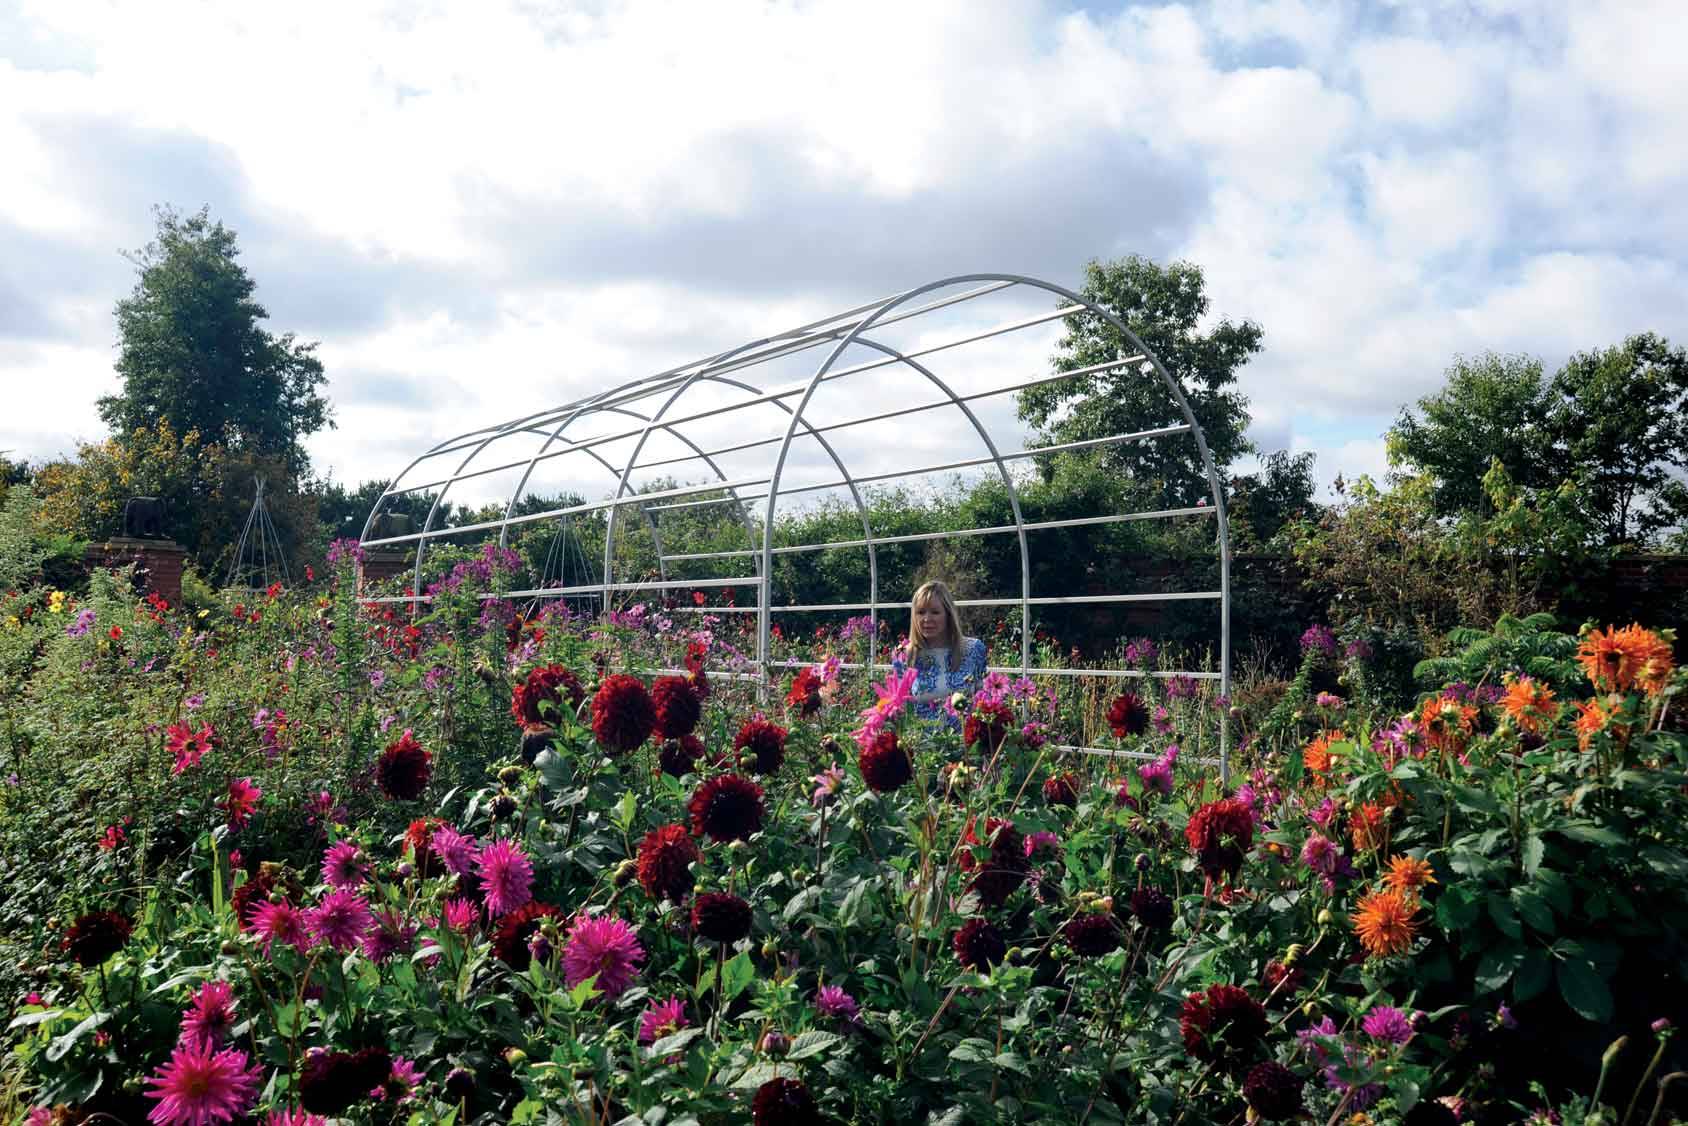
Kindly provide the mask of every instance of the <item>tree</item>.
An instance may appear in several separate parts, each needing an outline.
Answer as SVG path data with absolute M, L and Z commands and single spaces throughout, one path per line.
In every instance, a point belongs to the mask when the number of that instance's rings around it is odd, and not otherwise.
M 1262 331 L 1257 324 L 1221 318 L 1207 333 L 1197 329 L 1209 310 L 1201 268 L 1190 262 L 1177 262 L 1164 267 L 1136 255 L 1108 263 L 1093 261 L 1086 266 L 1082 297 L 1117 316 L 1148 346 L 1182 387 L 1196 421 L 1201 425 L 1216 471 L 1224 472 L 1233 460 L 1253 449 L 1244 434 L 1249 420 L 1246 398 L 1235 388 L 1238 369 L 1261 348 Z M 1030 388 L 1017 396 L 1020 418 L 1038 428 L 1040 440 L 1050 443 L 1085 440 L 1179 424 L 1184 421 L 1159 379 L 1142 375 L 1135 365 Z M 1123 442 L 1107 446 L 1101 455 L 1103 464 L 1148 484 L 1156 482 L 1169 503 L 1189 504 L 1209 493 L 1198 452 L 1191 440 Z M 1053 362 L 1057 371 L 1073 371 L 1131 354 L 1132 350 L 1112 322 L 1088 310 L 1069 316 Z
M 120 438 L 165 422 L 177 435 L 198 432 L 208 442 L 284 459 L 291 477 L 297 481 L 309 465 L 301 440 L 331 424 L 329 403 L 316 391 L 326 380 L 313 343 L 297 342 L 291 333 L 276 338 L 259 325 L 268 314 L 253 298 L 255 283 L 239 263 L 235 233 L 209 218 L 208 208 L 184 219 L 168 206 L 156 209 L 157 239 L 129 257 L 140 274 L 133 293 L 116 304 L 120 351 L 116 369 L 122 381 L 122 392 L 99 399 L 100 416 Z
M 1258 473 L 1237 476 L 1231 480 L 1229 513 L 1233 539 L 1237 546 L 1258 546 L 1266 544 L 1291 520 L 1304 515 L 1316 517 L 1319 506 L 1314 502 L 1315 484 L 1313 473 L 1316 455 L 1309 450 L 1295 455 L 1285 449 L 1264 456 Z
M 1457 356 L 1446 372 L 1446 384 L 1435 394 L 1419 399 L 1415 409 L 1403 407 L 1387 438 L 1390 463 L 1411 475 L 1426 474 L 1431 478 L 1434 512 L 1443 516 L 1483 512 L 1488 502 L 1482 481 L 1492 461 L 1499 460 L 1513 484 L 1526 488 L 1550 487 L 1563 477 L 1563 463 L 1551 455 L 1552 436 L 1548 424 L 1554 397 L 1537 358 L 1489 352 L 1472 360 Z
M 1680 474 L 1688 465 L 1688 354 L 1652 333 L 1630 336 L 1620 346 L 1573 355 L 1551 381 L 1556 400 L 1549 421 L 1552 437 L 1568 464 L 1581 478 L 1581 493 L 1596 527 L 1607 545 L 1649 542 L 1688 519 L 1688 489 L 1684 488 Z

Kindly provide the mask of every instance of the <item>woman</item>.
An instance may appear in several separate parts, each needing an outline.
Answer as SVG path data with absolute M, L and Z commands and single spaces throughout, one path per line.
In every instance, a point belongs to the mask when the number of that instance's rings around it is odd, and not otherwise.
M 983 640 L 964 636 L 954 602 L 946 585 L 939 581 L 928 581 L 918 588 L 912 599 L 908 662 L 918 671 L 914 697 L 916 715 L 929 719 L 944 717 L 943 702 L 957 692 L 973 693 L 986 675 L 987 651 Z

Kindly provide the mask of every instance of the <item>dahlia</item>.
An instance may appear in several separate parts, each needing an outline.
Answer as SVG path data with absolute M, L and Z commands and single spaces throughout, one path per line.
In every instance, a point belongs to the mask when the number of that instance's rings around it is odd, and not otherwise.
M 794 1079 L 776 1078 L 763 1083 L 757 1090 L 752 1101 L 753 1126 L 816 1126 L 823 1121 L 815 1099 L 802 1082 Z
M 686 678 L 677 676 L 663 676 L 653 682 L 650 694 L 656 717 L 655 733 L 663 739 L 675 739 L 692 733 L 701 717 L 701 703 Z
M 1304 1109 L 1302 1091 L 1305 1080 L 1274 1060 L 1255 1065 L 1248 1073 L 1243 1085 L 1244 1096 L 1250 1108 L 1264 1120 L 1272 1121 L 1293 1119 L 1301 1115 Z
M 420 798 L 430 781 L 432 769 L 432 756 L 415 739 L 411 730 L 406 729 L 400 739 L 389 745 L 377 761 L 376 774 L 378 784 L 383 793 L 391 799 L 401 801 L 412 801 Z
M 774 773 L 784 762 L 787 730 L 758 716 L 746 721 L 738 731 L 733 744 L 735 752 L 748 752 L 754 756 L 754 764 L 748 767 L 753 773 L 763 775 Z
M 1171 925 L 1175 911 L 1173 901 L 1165 893 L 1154 887 L 1144 886 L 1134 891 L 1129 902 L 1130 912 L 1143 927 L 1153 930 L 1165 929 Z
M 1023 848 L 1024 855 L 1029 860 L 1035 858 L 1040 851 L 1047 851 L 1055 855 L 1060 855 L 1060 839 L 1055 833 L 1047 831 L 1035 831 L 1025 837 Z
M 1267 1004 L 1286 1007 L 1305 983 L 1305 975 L 1300 969 L 1289 966 L 1279 960 L 1274 959 L 1268 962 L 1262 975 L 1262 984 L 1268 993 Z
M 1421 705 L 1418 715 L 1419 726 L 1427 746 L 1435 750 L 1456 754 L 1461 753 L 1475 728 L 1478 712 L 1476 707 L 1445 694 L 1426 699 Z
M 368 901 L 351 891 L 334 891 L 325 896 L 319 906 L 304 913 L 305 927 L 313 939 L 343 953 L 355 946 L 372 924 L 373 918 Z
M 433 829 L 428 842 L 428 849 L 436 855 L 449 873 L 459 876 L 467 874 L 473 869 L 478 848 L 475 838 L 461 833 L 451 826 L 443 824 Z
M 586 980 L 595 978 L 595 989 L 609 999 L 618 996 L 632 983 L 645 954 L 632 927 L 619 917 L 577 915 L 570 926 L 563 953 L 564 980 L 571 989 Z
M 391 1055 L 383 1048 L 368 1048 L 352 1053 L 317 1048 L 306 1054 L 299 1077 L 299 1087 L 302 1106 L 308 1111 L 337 1118 L 392 1073 Z
M 224 809 L 230 830 L 237 830 L 244 827 L 257 807 L 263 792 L 248 778 L 232 780 L 228 783 L 226 797 L 216 804 Z
M 364 954 L 373 962 L 379 964 L 384 963 L 396 955 L 409 952 L 412 947 L 417 929 L 415 925 L 408 923 L 400 912 L 390 909 L 383 909 L 374 913 L 373 923 L 362 937 L 361 944 Z
M 751 906 L 744 900 L 732 894 L 709 891 L 698 896 L 693 905 L 690 918 L 692 929 L 695 935 L 726 945 L 747 937 L 751 929 L 753 914 Z
M 796 674 L 786 697 L 787 708 L 802 718 L 811 718 L 820 712 L 822 704 L 821 690 L 822 678 L 812 667 L 805 667 Z
M 1538 734 L 1556 718 L 1559 708 L 1552 689 L 1530 676 L 1507 676 L 1506 691 L 1501 701 L 1502 708 L 1522 731 Z
M 170 1058 L 146 1083 L 155 1089 L 146 1092 L 146 1096 L 159 1101 L 147 1118 L 160 1126 L 206 1126 L 231 1121 L 246 1114 L 256 1099 L 261 1074 L 258 1068 L 249 1066 L 246 1053 L 235 1049 L 219 1050 L 209 1041 L 184 1040 L 175 1047 Z
M 1577 656 L 1591 682 L 1600 692 L 1626 692 L 1637 686 L 1653 694 L 1661 688 L 1672 667 L 1671 645 L 1660 636 L 1637 625 L 1621 628 L 1590 631 L 1579 647 Z
M 554 723 L 561 718 L 564 695 L 568 697 L 570 714 L 577 710 L 585 697 L 585 689 L 577 677 L 560 663 L 532 668 L 523 681 L 515 686 L 512 693 L 511 711 L 516 720 L 525 727 Z
M 738 775 L 728 774 L 713 777 L 699 786 L 688 803 L 691 830 L 694 835 L 707 835 L 718 843 L 747 839 L 761 829 L 764 815 L 763 792 L 755 783 Z
M 638 1044 L 649 1045 L 662 1038 L 673 1034 L 688 1026 L 684 1002 L 676 996 L 672 996 L 667 1000 L 650 1004 L 641 1014 L 637 1036 Z
M 659 752 L 659 767 L 662 772 L 677 778 L 692 772 L 705 753 L 705 745 L 696 735 L 689 734 L 676 739 L 671 739 L 664 741 Z
M 115 911 L 104 910 L 81 915 L 74 922 L 62 941 L 62 949 L 70 954 L 71 958 L 86 969 L 101 965 L 126 945 L 132 933 L 133 923 L 125 916 Z
M 262 944 L 266 955 L 270 956 L 273 944 L 280 942 L 304 951 L 311 944 L 303 913 L 284 900 L 278 903 L 262 900 L 253 907 L 250 916 L 250 928 Z
M 325 850 L 322 866 L 322 877 L 324 882 L 339 890 L 351 890 L 363 884 L 369 878 L 370 866 L 357 843 L 350 841 L 339 841 Z
M 479 912 L 470 900 L 458 897 L 447 900 L 443 908 L 443 923 L 446 928 L 458 934 L 467 934 L 472 931 L 479 918 Z
M 212 747 L 215 733 L 213 728 L 208 722 L 195 731 L 184 724 L 170 724 L 166 731 L 168 739 L 167 748 L 174 757 L 172 774 L 180 774 L 191 767 L 197 766 Z
M 1072 951 L 1081 957 L 1091 958 L 1103 955 L 1117 948 L 1120 938 L 1118 926 L 1111 914 L 1088 914 L 1074 917 L 1063 927 L 1063 935 Z
M 1399 1009 L 1389 1006 L 1376 1006 L 1370 1010 L 1362 1022 L 1362 1031 L 1375 1039 L 1395 1045 L 1403 1045 L 1412 1039 L 1414 1032 L 1410 1018 Z
M 1603 707 L 1598 698 L 1576 703 L 1577 714 L 1574 723 L 1574 729 L 1577 735 L 1580 749 L 1588 751 L 1594 738 L 1605 731 L 1615 716 L 1615 708 Z M 1620 732 L 1624 730 L 1623 725 L 1617 725 Z
M 970 748 L 982 745 L 982 753 L 991 754 L 1001 747 L 1009 730 L 1014 726 L 1014 716 L 1010 707 L 1002 701 L 979 701 L 975 698 L 975 705 L 968 715 L 963 728 L 963 743 Z
M 635 675 L 615 674 L 604 678 L 592 702 L 592 729 L 595 738 L 604 751 L 614 756 L 630 752 L 645 742 L 655 729 L 657 721 L 655 707 L 642 682 Z
M 1125 692 L 1114 698 L 1109 707 L 1106 718 L 1112 732 L 1117 739 L 1141 735 L 1148 729 L 1149 713 L 1141 697 L 1132 692 Z
M 1301 852 L 1301 860 L 1313 871 L 1326 876 L 1333 874 L 1339 866 L 1340 854 L 1334 842 L 1316 832 L 1310 835 Z
M 1357 909 L 1351 917 L 1362 946 L 1372 956 L 1388 956 L 1403 953 L 1410 947 L 1417 933 L 1418 923 L 1416 919 L 1417 901 L 1397 890 L 1370 892 L 1362 898 Z
M 811 805 L 817 809 L 827 808 L 835 802 L 840 788 L 845 778 L 844 770 L 836 765 L 827 768 L 809 779 L 816 784 L 811 796 Z
M 536 901 L 531 901 L 523 906 L 505 915 L 499 920 L 492 942 L 492 949 L 495 956 L 517 971 L 528 969 L 531 959 L 528 941 L 548 919 L 562 919 L 562 912 L 556 906 Z
M 1381 850 L 1387 842 L 1389 810 L 1376 802 L 1365 802 L 1353 811 L 1350 822 L 1350 834 L 1356 852 L 1369 852 Z
M 959 929 L 952 938 L 952 945 L 958 960 L 964 967 L 983 973 L 1003 961 L 1007 953 L 1006 941 L 996 927 L 986 920 L 977 918 L 970 920 Z
M 694 881 L 689 865 L 702 858 L 700 850 L 681 824 L 669 824 L 650 831 L 641 841 L 637 851 L 637 874 L 640 885 L 652 900 L 668 899 L 678 903 L 691 891 Z
M 1235 876 L 1253 842 L 1254 828 L 1253 814 L 1247 804 L 1233 798 L 1206 803 L 1192 816 L 1186 828 L 1186 840 L 1195 852 L 1202 870 L 1212 879 L 1229 878 Z
M 900 747 L 897 732 L 891 728 L 881 732 L 871 745 L 862 749 L 859 754 L 858 765 L 866 785 L 876 793 L 892 793 L 911 780 L 913 771 L 908 754 Z
M 847 1023 L 854 1023 L 860 1018 L 860 1004 L 841 987 L 830 985 L 822 985 L 817 990 L 813 1000 L 817 1011 L 824 1017 L 839 1019 Z
M 384 1101 L 390 1097 L 395 1103 L 407 1100 L 422 1080 L 422 1074 L 413 1061 L 399 1056 L 393 1056 L 391 1062 L 391 1067 L 387 1077 L 368 1092 L 368 1097 L 377 1101 Z
M 179 1038 L 182 1043 L 203 1041 L 215 1047 L 219 1046 L 234 1024 L 236 1016 L 232 987 L 227 981 L 215 980 L 206 983 L 196 992 L 188 1009 L 182 1016 Z
M 1343 732 L 1335 730 L 1320 731 L 1302 750 L 1302 764 L 1312 783 L 1321 789 L 1331 783 L 1330 772 L 1337 759 L 1331 748 L 1333 744 L 1347 739 Z
M 969 887 L 985 907 L 1000 907 L 1024 881 L 1028 866 L 1024 853 L 1024 838 L 1011 822 L 989 817 L 984 827 L 984 840 L 980 839 L 976 819 L 969 818 L 958 848 L 957 865 L 961 871 L 976 873 Z M 981 861 L 975 851 L 988 843 L 988 855 Z
M 1078 789 L 1076 776 L 1069 771 L 1045 780 L 1042 786 L 1042 793 L 1046 803 L 1053 806 L 1075 807 L 1077 803 Z
M 488 914 L 495 918 L 518 908 L 530 901 L 534 874 L 531 860 L 520 846 L 509 840 L 498 840 L 481 848 L 476 855 L 477 871 L 481 882 Z
M 1202 991 L 1190 994 L 1182 1006 L 1180 1017 L 1180 1031 L 1186 1051 L 1195 1058 L 1223 1066 L 1233 1066 L 1245 1062 L 1265 1036 L 1267 1025 L 1265 1008 L 1242 989 L 1228 984 L 1215 984 Z
M 1417 894 L 1418 890 L 1428 884 L 1436 883 L 1432 866 L 1425 860 L 1404 855 L 1392 858 L 1384 882 L 1389 889 L 1405 894 Z

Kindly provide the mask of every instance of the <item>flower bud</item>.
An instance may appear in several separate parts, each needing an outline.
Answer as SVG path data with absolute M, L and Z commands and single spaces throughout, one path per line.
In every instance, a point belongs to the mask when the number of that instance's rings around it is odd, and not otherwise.
M 517 807 L 517 803 L 512 795 L 505 793 L 501 793 L 490 803 L 490 813 L 494 820 L 503 820 L 513 816 Z
M 523 1049 L 512 1047 L 505 1050 L 504 1055 L 504 1059 L 510 1066 L 515 1067 L 523 1063 L 527 1060 L 527 1054 Z
M 455 1100 L 467 1099 L 473 1095 L 477 1087 L 476 1076 L 472 1070 L 459 1066 L 452 1069 L 447 1074 L 444 1081 L 444 1091 L 449 1098 Z
M 789 1048 L 790 1043 L 788 1038 L 782 1033 L 777 1030 L 770 1030 L 762 1036 L 758 1046 L 761 1052 L 768 1055 L 783 1055 Z
M 1283 960 L 1285 967 L 1293 966 L 1305 952 L 1305 948 L 1303 944 L 1296 943 L 1289 946 Z
M 1668 1032 L 1673 1028 L 1673 1024 L 1669 1018 L 1662 1017 L 1652 1022 L 1650 1027 L 1654 1033 L 1662 1035 Z
M 627 886 L 635 877 L 637 873 L 637 861 L 633 859 L 626 859 L 619 863 L 615 870 L 613 878 L 614 886 L 619 888 Z
M 234 957 L 240 953 L 240 946 L 235 940 L 226 940 L 220 947 L 222 955 Z
M 413 864 L 407 861 L 402 861 L 394 867 L 395 875 L 400 879 L 408 879 L 415 874 L 415 868 Z
M 508 787 L 517 785 L 522 780 L 523 772 L 518 766 L 510 765 L 500 770 L 497 777 L 501 784 Z
M 1316 918 L 1317 923 L 1321 926 L 1328 926 L 1332 920 L 1332 913 L 1327 907 L 1319 911 Z
M 831 734 L 826 734 L 820 741 L 820 749 L 827 754 L 835 758 L 841 753 L 841 747 L 836 737 Z

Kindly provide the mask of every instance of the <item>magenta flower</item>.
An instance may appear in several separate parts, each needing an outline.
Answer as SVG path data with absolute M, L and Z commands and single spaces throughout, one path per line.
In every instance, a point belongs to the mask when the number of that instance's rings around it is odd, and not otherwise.
M 369 877 L 370 867 L 357 844 L 351 841 L 339 841 L 325 851 L 322 866 L 322 875 L 324 882 L 339 890 L 352 890 L 364 883 Z
M 1308 839 L 1301 853 L 1301 860 L 1313 871 L 1328 876 L 1334 873 L 1338 867 L 1339 857 L 1337 846 L 1329 839 L 1318 833 L 1314 833 Z
M 858 1002 L 839 986 L 823 985 L 817 991 L 814 998 L 815 1007 L 823 1016 L 837 1018 L 849 1023 L 854 1023 L 860 1016 L 860 1007 Z
M 227 789 L 227 797 L 216 804 L 225 810 L 228 825 L 231 830 L 238 830 L 246 825 L 262 796 L 262 791 L 248 777 L 229 781 Z
M 214 1048 L 220 1045 L 234 1024 L 236 1017 L 232 987 L 227 981 L 215 980 L 204 984 L 194 997 L 189 1008 L 181 1018 L 180 1042 L 205 1043 Z
M 888 672 L 882 685 L 873 685 L 877 698 L 876 703 L 861 712 L 862 727 L 853 734 L 857 742 L 864 750 L 875 742 L 887 723 L 898 717 L 906 707 L 912 696 L 918 673 L 913 667 L 899 671 Z
M 572 922 L 564 945 L 563 960 L 565 982 L 572 988 L 596 976 L 596 989 L 609 999 L 618 996 L 632 983 L 645 954 L 632 927 L 619 917 L 578 915 Z
M 460 876 L 468 875 L 473 867 L 478 846 L 474 837 L 463 834 L 451 827 L 442 825 L 435 828 L 429 838 L 428 847 L 441 861 L 450 873 Z
M 1399 1009 L 1388 1006 L 1376 1006 L 1368 1013 L 1362 1022 L 1363 1031 L 1377 1040 L 1397 1045 L 1405 1045 L 1414 1035 L 1410 1018 Z
M 338 952 L 347 952 L 357 945 L 374 921 L 368 902 L 353 891 L 334 891 L 324 898 L 319 906 L 304 913 L 304 920 L 307 931 L 315 940 L 325 943 Z
M 391 1061 L 391 1070 L 386 1081 L 368 1092 L 368 1097 L 377 1101 L 384 1101 L 390 1093 L 398 1103 L 409 1099 L 423 1076 L 413 1061 L 395 1055 Z
M 473 929 L 478 920 L 478 910 L 472 902 L 463 898 L 454 898 L 447 901 L 444 907 L 444 922 L 449 929 L 460 934 L 467 934 Z
M 1024 842 L 1024 853 L 1026 858 L 1030 860 L 1040 849 L 1047 849 L 1051 852 L 1058 854 L 1060 850 L 1059 838 L 1055 833 L 1047 831 L 1036 831 L 1026 836 Z
M 382 909 L 374 914 L 372 924 L 364 933 L 361 939 L 361 946 L 366 956 L 378 965 L 398 954 L 408 952 L 412 947 L 417 928 L 412 924 L 408 924 L 400 912 L 389 909 Z
M 641 1015 L 637 1039 L 640 1044 L 647 1046 L 690 1025 L 685 1013 L 685 1003 L 676 996 L 671 996 L 667 1001 L 651 1003 Z
M 270 956 L 272 945 L 278 941 L 304 951 L 312 943 L 306 930 L 304 914 L 288 902 L 275 903 L 261 901 L 252 907 L 250 914 L 251 929 L 263 944 L 266 956 Z
M 836 799 L 837 793 L 845 778 L 845 772 L 841 767 L 834 765 L 813 776 L 810 780 L 816 784 L 811 799 L 813 808 L 823 808 L 831 805 Z
M 477 854 L 476 859 L 488 913 L 495 918 L 523 906 L 531 900 L 531 891 L 534 875 L 531 860 L 519 846 L 507 840 L 499 840 L 482 847 Z
M 1174 785 L 1172 768 L 1170 764 L 1162 759 L 1141 765 L 1138 770 L 1145 796 L 1152 793 L 1170 795 L 1173 791 Z
M 265 1126 L 326 1126 L 326 1120 L 319 1116 L 297 1108 L 296 1109 L 276 1110 L 271 1111 L 265 1121 Z
M 259 1069 L 248 1066 L 247 1053 L 234 1049 L 216 1050 L 210 1043 L 184 1041 L 176 1046 L 170 1059 L 146 1082 L 155 1089 L 145 1094 L 159 1101 L 147 1118 L 160 1126 L 208 1126 L 231 1121 L 247 1113 L 255 1100 L 260 1080 Z

